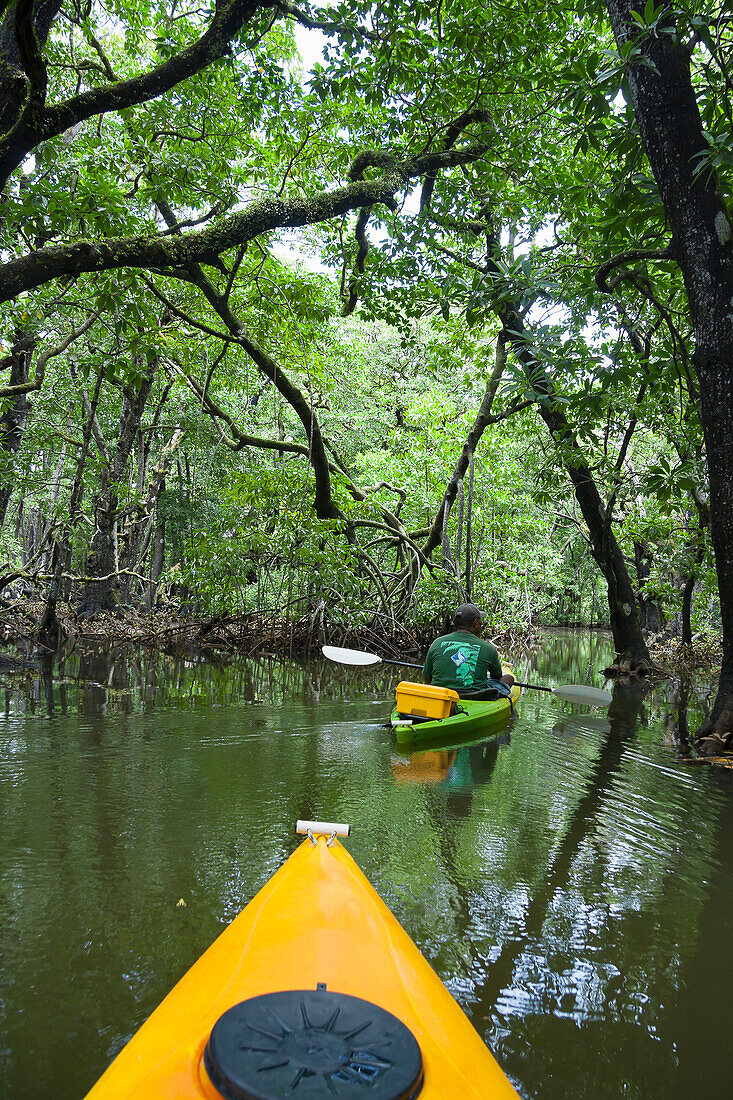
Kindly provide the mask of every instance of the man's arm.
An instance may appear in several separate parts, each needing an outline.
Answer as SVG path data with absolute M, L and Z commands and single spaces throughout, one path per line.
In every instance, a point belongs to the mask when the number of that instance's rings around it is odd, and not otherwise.
M 510 686 L 514 684 L 515 678 L 511 673 L 504 673 L 498 651 L 492 646 L 494 657 L 490 663 L 490 670 L 493 677 L 498 680 Z
M 497 649 L 491 643 L 487 643 L 489 650 L 489 659 L 488 664 L 489 672 L 492 678 L 499 680 L 502 679 L 503 671 Z

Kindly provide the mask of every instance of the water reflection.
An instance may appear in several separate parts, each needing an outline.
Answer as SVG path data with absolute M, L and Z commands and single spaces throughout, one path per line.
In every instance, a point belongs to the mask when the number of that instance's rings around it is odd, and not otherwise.
M 559 735 L 564 735 L 571 738 L 584 736 L 590 732 L 607 734 L 611 731 L 611 723 L 607 718 L 594 715 L 572 715 L 562 719 L 553 725 L 553 732 Z
M 384 727 L 400 669 L 343 670 L 321 662 L 306 666 L 272 658 L 212 665 L 143 655 L 87 654 L 4 681 L 5 703 L 0 739 L 0 1076 L 9 1095 L 36 1099 L 51 1081 L 58 1100 L 77 1098 L 182 973 L 293 849 L 292 824 L 298 817 L 350 820 L 354 830 L 348 847 L 465 1008 L 526 1097 L 727 1096 L 733 1058 L 703 1021 L 725 1020 L 732 967 L 725 949 L 733 913 L 731 776 L 685 767 L 678 757 L 684 715 L 693 730 L 705 706 L 699 692 L 662 685 L 613 685 L 614 701 L 607 714 L 569 706 L 543 693 L 525 693 L 512 726 L 483 742 L 401 753 Z M 567 682 L 596 684 L 612 650 L 604 635 L 554 633 L 522 669 L 523 678 L 550 685 Z
M 443 747 L 415 751 L 407 757 L 395 756 L 390 767 L 395 781 L 400 783 L 438 785 L 447 792 L 456 791 L 471 793 L 475 786 L 488 782 L 493 772 L 501 747 L 510 744 L 511 738 L 508 730 L 484 740 L 477 739 L 474 743 L 452 747 L 449 742 Z

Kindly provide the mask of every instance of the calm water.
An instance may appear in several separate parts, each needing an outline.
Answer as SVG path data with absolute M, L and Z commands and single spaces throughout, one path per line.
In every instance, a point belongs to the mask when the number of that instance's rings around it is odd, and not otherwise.
M 223 667 L 143 658 L 71 660 L 51 674 L 6 679 L 0 724 L 0 1079 L 8 1097 L 78 1100 L 180 976 L 295 848 L 293 825 L 299 816 L 351 822 L 350 851 L 471 1018 L 525 1098 L 732 1096 L 733 1050 L 729 1041 L 733 904 L 733 773 L 685 766 L 677 758 L 680 692 L 667 682 L 646 693 L 618 687 L 606 721 L 540 692 L 526 692 L 513 725 L 482 745 L 409 755 L 398 751 L 383 723 L 399 669 L 351 670 L 265 659 Z M 549 637 L 541 654 L 515 664 L 536 683 L 603 682 L 597 672 L 611 657 L 605 636 L 560 634 Z M 693 729 L 706 706 L 705 691 L 690 694 L 688 720 Z

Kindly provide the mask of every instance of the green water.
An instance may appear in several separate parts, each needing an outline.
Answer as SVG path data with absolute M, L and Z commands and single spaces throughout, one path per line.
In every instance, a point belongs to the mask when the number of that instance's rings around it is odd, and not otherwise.
M 678 761 L 676 731 L 684 720 L 677 685 L 665 681 L 646 694 L 618 687 L 607 720 L 540 692 L 525 692 L 514 723 L 482 745 L 425 754 L 399 753 L 384 723 L 400 669 L 341 670 L 335 666 L 264 659 L 220 667 L 152 658 L 101 656 L 6 680 L 0 714 L 0 1075 L 4 1097 L 73 1100 L 82 1096 L 163 996 L 297 845 L 292 825 L 299 816 L 351 822 L 350 851 L 471 1018 L 522 1095 L 540 1098 L 733 1096 L 733 1051 L 727 1035 L 733 966 L 729 949 L 733 908 L 733 773 L 686 766 Z M 549 635 L 541 654 L 514 662 L 525 678 L 541 683 L 603 683 L 597 672 L 611 657 L 608 637 L 566 633 Z M 693 729 L 708 700 L 700 684 L 685 718 Z

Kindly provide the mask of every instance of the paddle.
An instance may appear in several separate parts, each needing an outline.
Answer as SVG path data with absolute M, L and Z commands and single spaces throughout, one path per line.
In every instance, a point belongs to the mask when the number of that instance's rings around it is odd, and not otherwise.
M 545 686 L 515 681 L 518 686 L 529 689 L 546 691 L 568 701 L 598 707 L 608 707 L 614 698 L 611 693 L 590 686 L 578 685 L 564 685 L 553 688 Z M 333 646 L 323 645 L 322 652 L 327 658 L 338 663 L 355 666 L 370 666 L 384 663 L 419 669 L 424 666 L 404 661 L 382 658 L 375 654 Z

